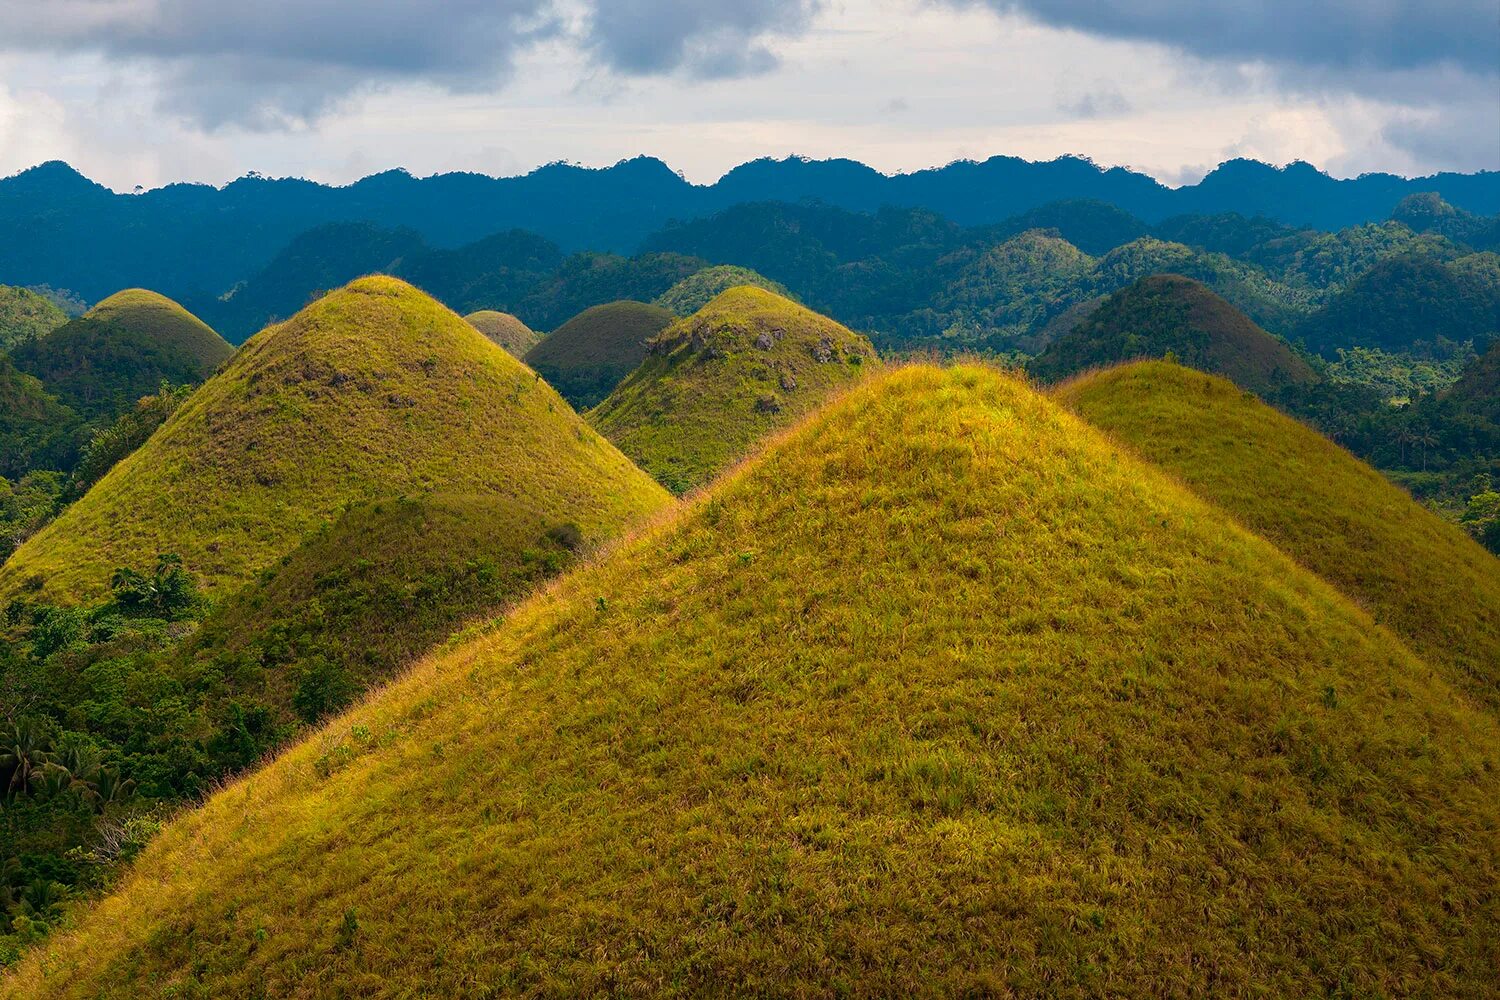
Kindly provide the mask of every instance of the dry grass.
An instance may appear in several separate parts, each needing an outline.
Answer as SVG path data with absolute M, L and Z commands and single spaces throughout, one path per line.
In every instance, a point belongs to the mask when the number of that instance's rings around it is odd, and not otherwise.
M 976 366 L 906 368 L 857 388 L 666 520 L 518 607 L 497 629 L 428 660 L 311 739 L 173 824 L 79 928 L 36 949 L 0 988 L 4 997 L 554 995 L 1493 996 L 1500 928 L 1500 728 L 1339 593 L 1155 469 L 1015 380 Z
M 481 310 L 465 316 L 466 320 L 493 342 L 518 358 L 522 357 L 541 340 L 541 335 L 528 327 L 514 315 L 494 310 Z

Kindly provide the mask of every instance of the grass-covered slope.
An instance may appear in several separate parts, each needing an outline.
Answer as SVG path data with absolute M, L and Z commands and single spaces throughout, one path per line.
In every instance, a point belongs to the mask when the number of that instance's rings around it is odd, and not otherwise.
M 1326 583 L 1023 384 L 979 367 L 907 369 L 857 388 L 674 517 L 521 606 L 491 632 L 431 659 L 295 749 L 170 825 L 77 931 L 44 942 L 0 988 L 7 997 L 192 996 L 625 995 L 1378 996 L 1487 996 L 1495 981 L 1500 832 L 1500 729 Z
M 675 319 L 673 314 L 662 307 L 628 300 L 623 300 L 590 308 L 564 323 L 525 354 L 525 361 L 580 410 L 595 405 L 612 391 L 645 358 L 647 342 Z
M 481 310 L 463 317 L 472 325 L 493 342 L 516 357 L 522 357 L 541 340 L 541 336 L 513 315 L 495 310 Z
M 112 416 L 129 409 L 141 397 L 156 391 L 164 380 L 175 384 L 198 383 L 213 373 L 234 351 L 226 341 L 185 308 L 157 293 L 139 289 L 129 289 L 108 297 L 83 316 L 73 320 L 50 333 L 19 346 L 15 351 L 16 366 L 40 379 L 60 399 L 86 416 Z
M 252 338 L 218 375 L 198 390 L 145 445 L 113 468 L 87 495 L 21 548 L 0 571 L 0 594 L 10 593 L 35 576 L 45 581 L 45 596 L 62 599 L 97 596 L 115 567 L 148 565 L 158 552 L 176 552 L 211 591 L 234 588 L 295 547 L 307 532 L 354 500 L 434 491 L 519 498 L 562 519 L 576 521 L 591 538 L 665 499 L 663 492 L 613 447 L 586 426 L 544 382 L 450 311 L 397 278 L 360 279 Z
M 725 291 L 739 286 L 753 286 L 790 298 L 790 294 L 785 287 L 748 268 L 731 265 L 721 265 L 706 268 L 679 282 L 655 300 L 655 304 L 667 309 L 677 316 L 686 317 L 696 312 Z
M 1316 373 L 1285 344 L 1265 331 L 1219 295 L 1197 281 L 1176 275 L 1158 275 L 1142 279 L 1113 295 L 1080 322 L 1051 342 L 1029 367 L 1042 380 L 1055 381 L 1092 368 L 1140 358 L 1159 358 L 1171 353 L 1188 366 L 1222 374 L 1243 387 L 1259 392 L 1316 381 Z
M 1279 546 L 1302 565 L 1333 583 L 1433 664 L 1448 667 L 1455 682 L 1487 705 L 1500 707 L 1500 561 L 1337 445 L 1223 380 L 1163 362 L 1142 362 L 1088 375 L 1061 387 L 1058 395 L 1081 415 L 1184 481 L 1191 488 Z
M 647 358 L 588 417 L 595 427 L 666 487 L 679 494 L 701 484 L 744 455 L 760 440 L 797 420 L 837 390 L 847 386 L 878 361 L 874 349 L 864 337 L 771 291 L 743 285 L 723 292 L 695 314 L 672 325 L 650 341 Z
M 66 323 L 68 315 L 47 297 L 25 288 L 0 285 L 0 350 L 8 350 L 17 345 L 47 334 Z

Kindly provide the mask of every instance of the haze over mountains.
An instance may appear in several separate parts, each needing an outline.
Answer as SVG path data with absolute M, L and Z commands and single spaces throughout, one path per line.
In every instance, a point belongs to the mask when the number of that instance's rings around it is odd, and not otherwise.
M 565 249 L 628 252 L 671 220 L 698 218 L 746 201 L 813 202 L 868 212 L 887 205 L 928 209 L 965 226 L 999 222 L 1050 202 L 1084 198 L 1105 201 L 1152 223 L 1175 215 L 1231 212 L 1268 218 L 1290 225 L 1331 229 L 1384 219 L 1407 194 L 1436 191 L 1450 204 L 1484 216 L 1500 211 L 1500 173 L 1440 174 L 1416 180 L 1381 174 L 1339 181 L 1302 162 L 1282 169 L 1245 159 L 1226 162 L 1195 185 L 1174 189 L 1123 168 L 1103 169 L 1073 156 L 1037 163 L 1004 156 L 889 177 L 851 160 L 757 160 L 732 170 L 712 186 L 693 186 L 659 161 L 643 156 L 602 170 L 555 164 L 512 179 L 449 173 L 419 180 L 398 170 L 377 174 L 347 187 L 248 176 L 222 187 L 175 184 L 136 195 L 114 193 L 55 161 L 0 181 L 0 281 L 22 285 L 49 283 L 96 300 L 120 288 L 141 284 L 183 300 L 217 296 L 305 229 L 330 221 L 365 221 L 389 228 L 408 227 L 437 247 L 453 247 L 511 227 L 536 232 Z

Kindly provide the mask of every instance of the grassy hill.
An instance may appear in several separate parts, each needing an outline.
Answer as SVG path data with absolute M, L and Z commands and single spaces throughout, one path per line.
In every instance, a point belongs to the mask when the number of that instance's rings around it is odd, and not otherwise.
M 77 928 L 38 946 L 0 987 L 6 997 L 93 997 L 101 994 L 362 996 L 611 994 L 684 996 L 725 992 L 789 995 L 1486 996 L 1497 978 L 1495 886 L 1500 878 L 1500 729 L 1333 588 L 1021 383 L 978 367 L 905 369 L 857 388 L 670 519 L 530 600 L 488 631 L 437 655 L 285 755 L 173 822 Z
M 646 343 L 675 319 L 672 313 L 661 307 L 628 300 L 624 300 L 589 308 L 560 326 L 525 354 L 525 361 L 576 407 L 583 409 L 595 405 L 612 391 L 646 357 Z
M 0 350 L 8 350 L 17 345 L 47 334 L 66 323 L 69 317 L 61 308 L 44 296 L 25 288 L 0 285 Z
M 1033 375 L 1052 382 L 1091 368 L 1139 358 L 1163 357 L 1170 352 L 1188 366 L 1224 375 L 1242 387 L 1262 393 L 1288 385 L 1315 382 L 1315 372 L 1285 344 L 1264 331 L 1231 304 L 1197 281 L 1176 275 L 1158 275 L 1141 280 L 1110 297 L 1083 320 L 1055 340 L 1029 365 Z
M 1454 682 L 1491 707 L 1500 707 L 1500 563 L 1461 531 L 1425 509 L 1375 471 L 1313 431 L 1220 379 L 1162 362 L 1142 362 L 1089 375 L 1060 387 L 1059 396 L 1085 418 L 1180 478 L 1194 490 L 1276 544 L 1304 566 L 1336 585 L 1431 663 L 1447 667 Z
M 732 288 L 743 286 L 758 287 L 787 298 L 791 297 L 785 287 L 748 268 L 730 265 L 721 265 L 704 269 L 678 283 L 655 300 L 655 304 L 667 309 L 680 318 L 692 315 L 722 293 Z
M 494 310 L 482 310 L 463 317 L 490 340 L 516 357 L 522 357 L 541 340 L 541 336 L 512 315 Z
M 743 286 L 724 291 L 699 311 L 662 331 L 649 344 L 647 359 L 587 416 L 594 426 L 661 483 L 678 494 L 706 482 L 777 429 L 790 425 L 839 389 L 850 385 L 879 360 L 865 337 L 761 287 Z
M 100 595 L 114 567 L 148 565 L 158 552 L 176 552 L 212 592 L 228 592 L 293 549 L 307 533 L 351 502 L 376 496 L 433 492 L 517 497 L 578 523 L 588 537 L 665 498 L 623 455 L 587 427 L 546 384 L 453 313 L 398 279 L 360 279 L 252 338 L 218 375 L 197 391 L 145 445 L 114 467 L 86 496 L 25 544 L 0 571 L 0 593 L 10 593 L 36 576 L 44 581 L 43 595 L 58 600 Z
M 39 378 L 62 401 L 87 417 L 114 416 L 129 409 L 140 397 L 157 391 L 163 380 L 176 384 L 200 382 L 214 372 L 234 351 L 228 343 L 193 314 L 164 296 L 141 289 L 129 289 L 110 296 L 85 314 L 45 336 L 16 347 L 14 357 L 17 367 Z

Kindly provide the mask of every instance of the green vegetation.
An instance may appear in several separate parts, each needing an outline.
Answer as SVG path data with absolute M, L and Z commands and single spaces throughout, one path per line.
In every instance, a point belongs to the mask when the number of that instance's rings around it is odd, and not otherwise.
M 867 339 L 770 291 L 746 285 L 723 292 L 692 316 L 678 321 L 649 341 L 647 358 L 588 417 L 595 427 L 655 478 L 677 494 L 703 484 L 777 430 L 792 423 L 879 362 Z
M 1432 664 L 1447 668 L 1450 680 L 1492 708 L 1500 707 L 1500 562 L 1338 446 L 1220 378 L 1161 362 L 1143 362 L 1088 375 L 1062 387 L 1058 394 L 1085 419 L 1108 432 L 1277 545 L 1298 562 L 1340 588 Z
M 654 304 L 667 309 L 680 318 L 689 316 L 701 309 L 722 293 L 732 288 L 747 286 L 762 288 L 784 298 L 792 297 L 783 286 L 747 268 L 723 265 L 704 269 L 679 282 L 657 299 Z
M 1198 282 L 1176 275 L 1148 277 L 1115 294 L 1052 343 L 1030 364 L 1030 371 L 1042 380 L 1055 381 L 1090 369 L 1128 360 L 1173 355 L 1189 366 L 1225 375 L 1240 386 L 1259 392 L 1314 382 L 1318 376 L 1290 347 L 1261 329 L 1228 302 Z
M 516 303 L 513 311 L 535 329 L 554 330 L 585 311 L 596 306 L 623 301 L 650 302 L 667 293 L 672 287 L 708 266 L 709 262 L 697 257 L 673 253 L 646 253 L 628 258 L 612 254 L 582 253 L 570 257 L 553 273 L 528 290 Z
M 516 357 L 522 357 L 541 340 L 541 335 L 532 330 L 513 315 L 493 310 L 482 310 L 468 315 L 463 318 L 494 343 Z
M 29 289 L 0 285 L 0 351 L 9 350 L 17 345 L 45 335 L 67 322 L 68 316 L 62 309 L 45 296 Z
M 72 472 L 68 492 L 74 498 L 81 496 L 120 461 L 140 447 L 181 405 L 193 391 L 191 386 L 173 386 L 164 382 L 156 393 L 139 399 L 134 408 L 123 413 L 111 423 L 95 430 Z
M 166 826 L 110 896 L 26 956 L 0 989 L 10 997 L 477 994 L 704 994 L 722 990 L 795 995 L 1486 995 L 1496 978 L 1494 890 L 1500 871 L 1500 728 L 1337 591 L 1173 481 L 1013 379 L 971 366 L 907 369 L 857 388 L 666 522 L 526 602 L 486 634 L 435 656 L 273 762 Z
M 1324 377 L 1336 384 L 1368 387 L 1390 404 L 1404 404 L 1425 394 L 1431 395 L 1446 390 L 1458 380 L 1466 366 L 1474 360 L 1475 355 L 1467 345 L 1461 345 L 1447 358 L 1417 357 L 1409 354 L 1388 352 L 1375 348 L 1356 347 L 1336 350 L 1337 360 L 1329 363 L 1323 369 Z
M 1460 266 L 1428 257 L 1404 256 L 1382 261 L 1350 283 L 1321 310 L 1306 321 L 1297 332 L 1310 349 L 1332 358 L 1336 349 L 1360 346 L 1439 357 L 1450 357 L 1456 347 L 1472 341 L 1486 342 L 1500 334 L 1500 256 L 1488 253 L 1469 256 Z
M 40 379 L 50 392 L 86 419 L 110 419 L 132 408 L 140 397 L 155 392 L 164 380 L 173 384 L 198 383 L 215 371 L 233 352 L 231 346 L 197 318 L 177 304 L 153 292 L 132 288 L 109 297 L 83 316 L 38 339 L 18 346 L 12 355 L 18 368 Z
M 355 500 L 428 491 L 521 498 L 581 527 L 589 541 L 611 534 L 643 509 L 665 502 L 665 494 L 607 442 L 589 429 L 545 383 L 451 312 L 398 279 L 369 278 L 356 281 L 250 340 L 218 375 L 197 390 L 146 444 L 113 467 L 84 497 L 22 546 L 0 570 L 0 596 L 38 586 L 35 599 L 59 603 L 102 598 L 114 567 L 140 565 L 161 551 L 176 551 L 215 597 L 233 590 L 295 548 L 308 532 Z
M 13 483 L 0 476 L 0 563 L 4 562 L 19 545 L 46 524 L 54 515 L 67 487 L 67 478 L 57 471 L 33 470 Z
M 75 412 L 52 396 L 37 379 L 17 370 L 5 353 L 0 353 L 0 477 L 17 478 L 34 469 L 66 469 L 75 459 L 85 432 L 81 420 Z
M 646 343 L 675 319 L 672 313 L 661 307 L 634 301 L 619 301 L 587 309 L 552 332 L 526 354 L 524 360 L 574 406 L 583 409 L 594 406 L 610 393 L 646 357 Z

